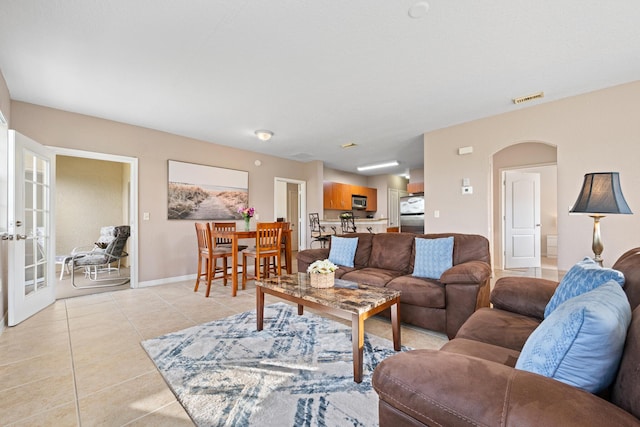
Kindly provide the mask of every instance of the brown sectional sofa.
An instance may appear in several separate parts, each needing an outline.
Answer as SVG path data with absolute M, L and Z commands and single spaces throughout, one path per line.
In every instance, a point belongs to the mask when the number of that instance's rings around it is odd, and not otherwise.
M 462 325 L 455 338 L 447 343 L 439 350 L 415 350 L 391 356 L 376 367 L 373 377 L 373 385 L 379 396 L 379 419 L 381 427 L 430 426 L 640 426 L 640 247 L 624 253 L 612 267 L 625 275 L 624 289 L 632 311 L 632 319 L 628 331 L 621 363 L 613 384 L 606 390 L 595 395 L 556 380 L 514 368 L 524 343 L 533 331 L 543 320 L 545 307 L 559 283 L 553 281 L 531 278 L 503 278 L 498 280 L 491 294 L 492 308 L 483 308 L 477 311 Z
M 400 314 L 402 322 L 445 333 L 452 338 L 468 317 L 480 307 L 489 307 L 489 283 L 491 274 L 489 244 L 484 236 L 451 233 L 418 235 L 410 233 L 354 233 L 340 236 L 349 238 L 358 237 L 358 241 L 353 268 L 340 266 L 336 273 L 336 278 L 377 286 L 401 290 Z M 412 276 L 415 254 L 415 238 L 437 238 L 454 237 L 453 260 L 453 267 L 446 271 L 439 280 L 425 279 Z M 320 259 L 328 259 L 330 248 L 305 250 L 297 253 L 298 271 L 304 272 L 311 263 Z

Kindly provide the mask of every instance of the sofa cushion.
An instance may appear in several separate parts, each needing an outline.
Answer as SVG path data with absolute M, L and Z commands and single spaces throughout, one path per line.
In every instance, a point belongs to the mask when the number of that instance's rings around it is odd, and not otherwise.
M 402 303 L 410 304 L 422 307 L 439 308 L 445 308 L 446 304 L 446 296 L 445 287 L 440 283 L 433 280 L 419 278 L 408 275 L 404 275 L 393 279 L 385 287 L 401 291 L 400 299 Z
M 540 325 L 540 320 L 528 316 L 493 308 L 480 308 L 471 315 L 458 331 L 455 338 L 464 338 L 487 343 L 515 350 L 520 351 L 530 335 Z
M 622 353 L 631 316 L 630 306 L 625 294 L 617 281 L 611 280 L 593 290 L 565 301 L 552 312 L 529 337 L 516 364 L 516 368 L 546 376 L 593 393 L 600 391 L 609 385 L 615 377 Z
M 341 279 L 374 286 L 383 287 L 390 281 L 401 274 L 400 272 L 392 270 L 385 270 L 385 269 L 366 267 L 368 268 L 358 269 L 346 273 L 340 277 Z
M 551 299 L 548 303 L 545 309 L 545 318 L 551 314 L 558 306 L 569 299 L 594 289 L 610 280 L 614 280 L 624 286 L 624 275 L 616 270 L 602 267 L 590 258 L 585 258 L 573 266 L 565 275 L 556 289 Z
M 354 259 L 354 268 L 362 268 L 367 266 L 370 256 L 371 252 L 372 240 L 374 234 L 370 233 L 351 233 L 339 235 L 344 238 L 358 238 L 358 243 Z M 329 239 L 329 249 L 326 249 L 327 253 L 327 259 L 328 257 L 328 253 L 330 249 L 331 241 Z M 304 250 L 303 253 L 309 250 Z
M 331 245 L 328 259 L 334 264 L 349 267 L 354 267 L 354 261 L 356 250 L 358 243 L 358 238 L 344 238 L 335 236 L 331 236 Z
M 462 338 L 456 338 L 444 344 L 440 350 L 458 354 L 462 354 L 479 358 L 495 362 L 507 366 L 514 367 L 521 352 L 518 351 L 490 344 Z
M 612 388 L 612 402 L 640 419 L 640 387 L 637 386 L 640 384 L 640 305 L 634 309 L 632 316 L 632 320 L 628 330 L 624 353 L 620 365 L 616 380 Z
M 532 279 L 528 277 L 503 277 L 497 280 L 491 292 L 490 300 L 494 308 L 537 318 L 541 321 L 544 319 L 544 312 L 547 305 L 554 293 L 558 285 L 557 281 L 538 278 Z
M 415 259 L 413 273 L 414 276 L 439 280 L 442 274 L 453 265 L 453 250 L 454 238 L 450 237 L 433 239 L 426 239 L 415 237 Z
M 615 263 L 612 268 L 623 273 L 625 280 L 624 290 L 630 303 L 632 310 L 634 310 L 640 303 L 640 268 L 637 267 L 640 265 L 640 248 L 635 248 L 624 253 Z
M 409 266 L 412 257 L 415 235 L 408 233 L 380 233 L 374 235 L 372 244 L 371 255 L 367 266 L 387 270 L 396 271 L 402 274 L 408 274 L 410 271 Z

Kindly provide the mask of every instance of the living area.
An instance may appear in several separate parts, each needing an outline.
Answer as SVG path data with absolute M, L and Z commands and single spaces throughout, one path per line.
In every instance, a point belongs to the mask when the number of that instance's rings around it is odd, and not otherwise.
M 410 381 L 424 372 L 445 382 L 432 393 L 449 402 L 462 419 L 500 419 L 495 388 L 468 396 L 471 384 L 454 385 L 433 370 L 484 373 L 479 381 L 513 374 L 516 360 L 534 324 L 542 324 L 552 285 L 586 257 L 592 257 L 593 217 L 571 212 L 586 173 L 616 171 L 633 215 L 608 215 L 601 220 L 604 267 L 617 266 L 631 284 L 622 288 L 631 301 L 637 258 L 622 256 L 638 245 L 640 183 L 637 108 L 640 86 L 637 76 L 640 10 L 632 0 L 609 5 L 573 1 L 560 5 L 514 3 L 504 0 L 490 6 L 437 1 L 292 3 L 211 2 L 206 5 L 146 5 L 116 0 L 99 9 L 77 3 L 30 0 L 26 3 L 4 2 L 0 20 L 0 122 L 48 148 L 135 158 L 136 182 L 122 190 L 138 196 L 131 212 L 131 284 L 120 291 L 59 301 L 0 334 L 0 419 L 6 424 L 115 425 L 191 425 L 197 416 L 185 409 L 160 373 L 140 344 L 208 323 L 227 334 L 255 332 L 256 288 L 252 280 L 236 297 L 217 279 L 209 297 L 193 290 L 197 264 L 193 221 L 167 219 L 168 164 L 170 160 L 247 172 L 249 203 L 265 222 L 278 220 L 276 188 L 282 179 L 302 183 L 307 194 L 300 204 L 301 258 L 311 243 L 307 214 L 324 211 L 323 184 L 341 175 L 353 185 L 379 190 L 374 221 L 390 217 L 389 201 L 398 182 L 411 183 L 419 173 L 425 192 L 424 230 L 427 236 L 477 236 L 487 244 L 478 260 L 490 266 L 464 272 L 476 282 L 434 284 L 427 278 L 411 279 L 416 241 L 399 233 L 359 233 L 360 243 L 394 234 L 411 263 L 397 266 L 393 256 L 372 257 L 373 240 L 363 268 L 393 270 L 383 278 L 401 291 L 402 352 L 395 354 L 391 322 L 381 315 L 366 320 L 365 375 L 382 366 L 389 382 L 369 394 L 346 413 L 372 408 L 376 424 L 429 424 L 428 414 L 405 414 L 399 407 L 407 396 L 387 388 L 400 381 L 391 361 L 422 349 L 434 366 L 413 365 Z M 534 271 L 505 268 L 503 173 L 514 169 L 555 167 L 554 210 L 542 226 L 555 243 L 554 268 Z M 341 366 L 353 377 L 350 323 L 305 311 L 303 316 L 268 295 L 266 316 L 287 331 L 294 330 L 340 346 Z M 613 379 L 615 397 L 576 391 L 576 387 L 545 377 L 521 393 L 531 396 L 540 388 L 551 391 L 548 397 L 580 396 L 563 402 L 572 408 L 597 407 L 601 416 L 614 406 L 621 425 L 637 425 L 637 415 L 620 394 L 637 397 L 622 379 Z M 249 370 L 249 351 L 264 351 L 263 345 L 243 346 L 219 338 L 208 363 L 228 354 L 240 361 L 233 377 L 215 376 L 215 384 L 234 384 Z M 508 312 L 528 327 L 515 333 L 479 334 L 480 325 L 497 323 L 488 310 Z M 512 425 L 540 425 L 549 402 L 514 400 L 529 413 L 513 412 Z M 266 325 L 259 338 L 307 351 L 317 360 L 338 357 L 304 345 L 316 340 L 280 341 Z M 314 369 L 288 362 L 271 368 L 327 386 Z M 446 301 L 459 296 L 466 311 L 448 330 Z M 182 370 L 173 383 L 190 385 L 202 397 L 216 394 L 209 381 L 189 383 Z M 355 168 L 388 160 L 401 160 L 388 170 L 360 173 Z M 2 315 L 7 315 L 9 281 L 3 272 L 0 303 Z M 408 399 L 408 403 L 443 416 L 442 426 L 457 423 L 424 402 Z M 295 402 L 301 414 L 311 414 L 322 399 Z M 9 246 L 23 241 L 15 238 L 0 245 L 3 271 Z M 447 294 L 451 290 L 475 285 L 482 292 Z M 317 330 L 333 328 L 341 338 L 313 335 Z M 258 139 L 256 131 L 272 129 L 270 141 Z M 509 346 L 493 339 L 504 335 L 519 343 Z M 345 405 L 354 395 L 328 396 Z M 628 350 L 623 350 L 623 372 L 629 372 Z M 255 383 L 255 395 L 269 395 L 268 389 Z M 545 92 L 520 104 L 519 96 Z M 362 270 L 344 273 L 365 281 Z M 245 412 L 248 399 L 233 400 Z M 411 292 L 425 281 L 428 292 Z M 276 362 L 270 347 L 263 358 Z M 383 401 L 384 415 L 378 418 L 378 402 Z M 339 386 L 356 387 L 353 378 Z M 524 298 L 508 283 L 528 293 Z M 174 345 L 180 351 L 200 348 Z M 627 328 L 635 334 L 636 319 Z M 545 424 L 557 425 L 549 414 Z M 636 341 L 626 340 L 633 353 Z

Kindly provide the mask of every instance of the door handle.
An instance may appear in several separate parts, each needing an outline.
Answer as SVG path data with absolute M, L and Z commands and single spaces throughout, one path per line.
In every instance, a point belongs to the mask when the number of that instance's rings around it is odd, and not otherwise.
M 12 240 L 14 236 L 7 233 L 2 233 L 0 236 L 0 240 Z
M 25 240 L 29 237 L 26 235 L 24 235 L 16 234 L 16 240 Z

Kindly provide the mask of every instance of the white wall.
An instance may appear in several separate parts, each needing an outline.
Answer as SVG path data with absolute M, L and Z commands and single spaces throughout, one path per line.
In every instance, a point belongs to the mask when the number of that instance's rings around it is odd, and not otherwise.
M 585 173 L 603 171 L 616 171 L 620 173 L 622 189 L 629 205 L 636 215 L 609 216 L 601 221 L 605 265 L 610 265 L 626 250 L 640 245 L 640 193 L 635 190 L 640 187 L 640 170 L 637 166 L 640 155 L 640 121 L 637 117 L 640 81 L 527 108 L 514 107 L 514 112 L 490 117 L 424 134 L 425 183 L 427 219 L 427 231 L 432 232 L 454 231 L 480 234 L 493 239 L 493 215 L 497 214 L 492 208 L 492 158 L 495 153 L 511 145 L 531 140 L 557 146 L 558 268 L 565 271 L 585 256 L 593 256 L 591 245 L 593 220 L 587 216 L 569 216 L 567 210 L 575 201 Z M 459 189 L 461 177 L 470 177 L 475 193 L 470 196 L 462 196 Z M 457 156 L 457 147 L 474 146 L 473 155 Z M 440 210 L 440 218 L 434 219 L 432 213 L 436 209 Z

